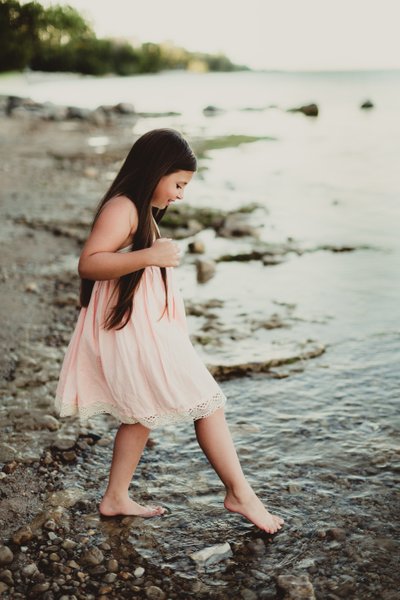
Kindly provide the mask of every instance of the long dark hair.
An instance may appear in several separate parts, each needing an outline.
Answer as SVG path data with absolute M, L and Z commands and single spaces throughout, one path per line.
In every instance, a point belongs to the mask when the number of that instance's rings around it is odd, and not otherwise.
M 91 228 L 92 229 L 105 203 L 115 196 L 125 195 L 135 204 L 139 219 L 138 227 L 134 235 L 132 250 L 137 250 L 151 247 L 154 237 L 160 237 L 153 222 L 159 223 L 168 208 L 158 209 L 151 205 L 151 198 L 161 177 L 180 170 L 197 171 L 197 160 L 188 143 L 178 131 L 168 128 L 160 128 L 149 131 L 136 140 L 126 158 L 119 172 L 98 206 Z M 116 303 L 105 321 L 105 329 L 122 329 L 128 322 L 132 312 L 132 301 L 136 289 L 145 270 L 141 269 L 120 277 L 116 287 L 118 298 Z M 80 289 L 80 307 L 88 307 L 95 281 L 82 278 Z M 160 267 L 166 294 L 166 309 L 168 304 L 166 271 L 166 267 Z

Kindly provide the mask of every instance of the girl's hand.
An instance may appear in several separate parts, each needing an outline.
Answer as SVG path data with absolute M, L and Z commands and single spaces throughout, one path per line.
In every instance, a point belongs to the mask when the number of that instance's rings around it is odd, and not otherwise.
M 150 249 L 151 253 L 151 265 L 162 267 L 175 267 L 179 265 L 180 257 L 181 252 L 177 243 L 170 238 L 157 238 Z

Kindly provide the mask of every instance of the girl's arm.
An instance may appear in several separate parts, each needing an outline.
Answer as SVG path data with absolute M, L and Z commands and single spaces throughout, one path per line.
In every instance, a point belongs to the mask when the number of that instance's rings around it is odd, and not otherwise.
M 105 204 L 84 246 L 79 260 L 78 271 L 81 278 L 92 280 L 106 280 L 113 279 L 144 268 L 153 264 L 153 254 L 151 248 L 123 253 L 115 253 L 125 241 L 133 236 L 138 226 L 138 215 L 136 207 L 129 198 L 121 196 L 112 199 Z

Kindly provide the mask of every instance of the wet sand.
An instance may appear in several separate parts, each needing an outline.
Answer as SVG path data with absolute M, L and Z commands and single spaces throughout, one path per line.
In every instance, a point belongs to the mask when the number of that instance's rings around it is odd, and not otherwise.
M 285 518 L 285 528 L 273 538 L 256 530 L 250 523 L 223 510 L 223 487 L 198 448 L 190 422 L 152 433 L 132 484 L 132 495 L 139 501 L 155 501 L 168 507 L 167 515 L 152 519 L 128 518 L 101 519 L 96 508 L 106 485 L 116 421 L 104 414 L 83 429 L 76 419 L 58 419 L 52 404 L 61 360 L 77 317 L 77 257 L 96 203 L 132 141 L 125 122 L 118 121 L 103 131 L 90 122 L 46 122 L 29 118 L 1 118 L 1 157 L 3 203 L 1 272 L 2 328 L 1 483 L 0 515 L 3 545 L 0 549 L 0 590 L 4 598 L 228 598 L 273 598 L 374 599 L 394 600 L 398 592 L 398 543 L 395 529 L 399 506 L 395 487 L 399 464 L 395 424 L 398 383 L 393 375 L 398 336 L 395 332 L 379 340 L 380 353 L 371 361 L 372 352 L 350 340 L 329 346 L 315 339 L 285 347 L 278 358 L 256 362 L 246 345 L 253 331 L 248 318 L 235 339 L 229 329 L 230 318 L 223 306 L 203 300 L 199 305 L 188 299 L 187 308 L 194 340 L 204 354 L 228 396 L 227 416 L 243 467 L 252 485 L 270 508 Z M 113 142 L 102 156 L 87 145 L 87 137 L 108 134 Z M 290 309 L 280 320 L 264 317 L 265 329 L 281 331 L 291 316 Z M 194 256 L 187 254 L 182 272 L 194 271 Z M 222 347 L 207 346 L 207 337 L 222 339 Z M 229 242 L 231 255 L 240 252 L 239 240 Z M 375 401 L 368 403 L 359 390 L 368 388 Z M 203 558 L 195 552 L 218 545 Z M 183 245 L 191 238 L 186 231 L 180 231 Z M 284 256 L 287 249 L 275 249 L 271 256 Z M 354 368 L 341 358 L 354 356 Z M 232 352 L 241 342 L 243 353 Z

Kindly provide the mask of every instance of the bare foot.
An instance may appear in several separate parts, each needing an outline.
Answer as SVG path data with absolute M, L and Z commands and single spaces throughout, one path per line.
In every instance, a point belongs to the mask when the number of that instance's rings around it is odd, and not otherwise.
M 133 516 L 140 516 L 145 518 L 162 515 L 167 510 L 161 506 L 147 505 L 141 505 L 129 498 L 123 499 L 113 499 L 105 495 L 99 505 L 99 512 L 104 516 L 114 516 L 118 515 Z
M 264 505 L 252 489 L 250 488 L 239 496 L 235 496 L 231 491 L 227 493 L 224 501 L 224 505 L 227 510 L 238 513 L 242 515 L 261 529 L 272 534 L 277 532 L 282 526 L 284 522 L 283 519 L 268 512 Z

